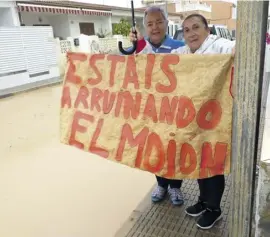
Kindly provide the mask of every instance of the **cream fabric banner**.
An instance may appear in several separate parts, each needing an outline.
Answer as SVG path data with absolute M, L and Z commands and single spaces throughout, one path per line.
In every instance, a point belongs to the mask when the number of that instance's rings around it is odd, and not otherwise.
M 160 176 L 174 179 L 211 177 L 218 174 L 228 174 L 230 170 L 232 107 L 233 101 L 231 91 L 233 59 L 231 55 L 192 55 L 156 54 L 123 56 L 115 55 L 68 53 L 69 62 L 64 82 L 61 103 L 61 142 L 84 150 L 110 160 L 153 173 Z

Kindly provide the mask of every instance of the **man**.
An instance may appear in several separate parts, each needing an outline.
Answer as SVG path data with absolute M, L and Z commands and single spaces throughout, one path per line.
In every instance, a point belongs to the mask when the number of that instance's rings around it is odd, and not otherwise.
M 171 39 L 166 33 L 168 26 L 168 21 L 165 13 L 163 9 L 159 7 L 149 7 L 144 14 L 144 28 L 145 26 L 147 36 L 146 39 L 150 44 L 152 46 L 153 52 L 158 53 L 169 53 L 173 50 L 182 46 L 184 46 L 184 43 L 180 41 Z M 171 201 L 173 205 L 182 205 L 184 201 L 182 193 L 180 189 L 182 184 L 182 180 L 177 180 L 167 179 L 160 177 L 156 176 L 157 181 L 158 185 L 154 190 L 152 194 L 152 200 L 154 203 L 162 201 L 166 196 L 167 192 L 169 193 Z M 131 31 L 130 36 L 131 41 L 134 41 L 134 35 Z M 138 31 L 137 40 L 139 40 L 143 38 Z

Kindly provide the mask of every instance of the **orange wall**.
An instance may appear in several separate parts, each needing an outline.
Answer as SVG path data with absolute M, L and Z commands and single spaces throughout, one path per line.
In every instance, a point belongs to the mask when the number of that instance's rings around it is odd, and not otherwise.
M 174 3 L 172 4 L 167 4 L 167 9 L 168 13 L 176 13 L 176 8 Z
M 230 19 L 232 18 L 232 9 L 233 5 L 232 3 L 217 1 L 210 1 L 204 0 L 204 2 L 205 2 L 212 6 L 212 13 L 211 15 L 213 20 L 217 20 Z
M 215 1 L 201 0 L 212 6 L 212 13 L 201 11 L 200 11 L 180 12 L 183 14 L 183 18 L 184 18 L 191 14 L 196 13 L 202 14 L 208 21 L 211 24 L 216 24 L 225 25 L 227 26 L 229 30 L 235 30 L 236 28 L 236 20 L 232 18 L 232 13 L 233 5 L 232 3 L 217 1 Z M 169 13 L 175 13 L 176 11 L 175 4 L 168 4 L 167 7 Z
M 200 14 L 204 16 L 209 22 L 211 18 L 211 13 L 209 12 L 201 11 L 197 10 L 199 11 L 194 11 L 184 12 L 182 13 L 184 18 L 192 14 L 193 14 L 197 13 L 195 14 Z
M 205 2 L 212 6 L 212 10 L 210 23 L 213 24 L 218 24 L 227 25 L 227 27 L 231 30 L 235 30 L 236 28 L 236 20 L 234 19 L 232 19 L 232 15 L 233 5 L 232 3 L 217 1 L 213 1 L 203 0 L 203 2 Z

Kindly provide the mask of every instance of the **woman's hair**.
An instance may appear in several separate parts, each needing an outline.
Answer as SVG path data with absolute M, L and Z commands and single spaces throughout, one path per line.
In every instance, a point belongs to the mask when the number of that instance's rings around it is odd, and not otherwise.
M 203 15 L 199 14 L 192 14 L 188 16 L 184 19 L 184 20 L 182 24 L 182 27 L 184 25 L 185 21 L 194 17 L 196 17 L 200 19 L 203 24 L 204 24 L 206 29 L 209 29 L 208 23 L 206 19 Z
M 168 21 L 167 16 L 164 10 L 165 9 L 160 8 L 162 7 L 156 6 L 153 6 L 149 7 L 145 10 L 143 20 L 144 26 L 146 23 L 146 18 L 148 13 L 155 12 L 160 12 L 165 21 Z

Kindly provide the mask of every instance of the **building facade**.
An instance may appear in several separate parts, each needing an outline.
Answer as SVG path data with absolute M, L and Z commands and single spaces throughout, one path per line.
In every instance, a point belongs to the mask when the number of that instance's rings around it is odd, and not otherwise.
M 211 6 L 212 10 L 211 13 L 210 24 L 223 25 L 227 26 L 230 31 L 233 32 L 236 30 L 236 14 L 234 14 L 236 9 L 236 4 L 235 6 L 232 2 L 220 1 L 213 1 L 203 0 L 203 2 L 204 2 Z
M 199 0 L 183 1 L 185 0 L 167 1 L 167 4 L 165 4 L 165 1 L 146 0 L 142 0 L 143 3 L 147 3 L 148 5 L 153 4 L 159 4 L 164 5 L 168 13 L 177 13 L 181 15 L 182 19 L 186 17 L 191 14 L 197 13 L 203 15 L 207 20 L 209 24 L 223 25 L 228 27 L 229 30 L 233 33 L 235 33 L 236 27 L 236 6 L 230 1 L 219 1 Z

